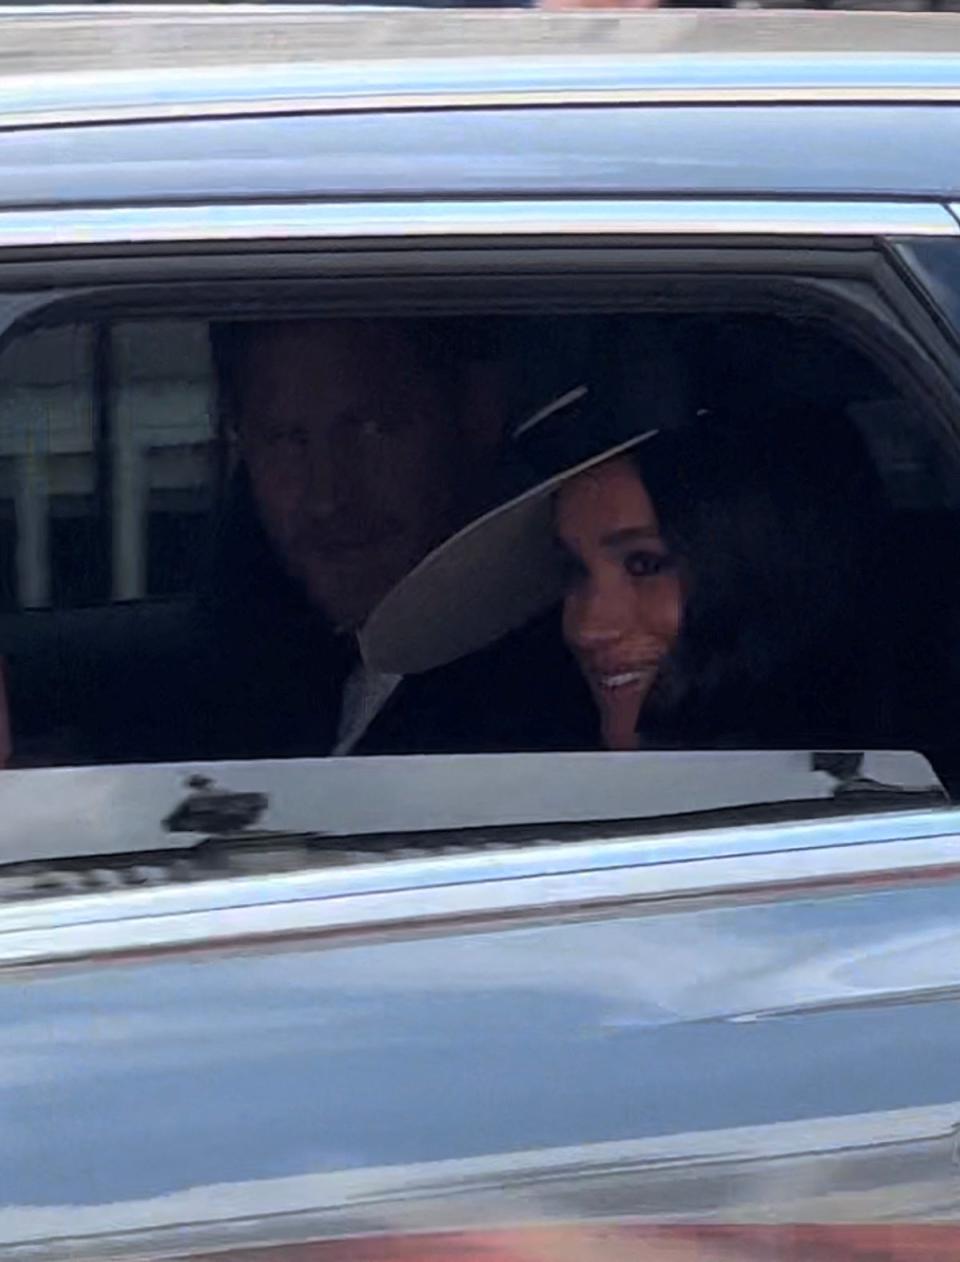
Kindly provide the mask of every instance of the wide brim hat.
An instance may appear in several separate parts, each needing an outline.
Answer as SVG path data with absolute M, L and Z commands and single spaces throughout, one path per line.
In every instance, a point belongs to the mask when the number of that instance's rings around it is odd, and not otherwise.
M 634 348 L 627 368 L 564 390 L 512 431 L 498 477 L 494 504 L 434 550 L 387 594 L 359 632 L 361 655 L 370 669 L 397 674 L 419 674 L 480 650 L 551 608 L 563 597 L 564 563 L 553 530 L 554 497 L 564 484 L 613 458 L 629 453 L 664 430 L 685 426 L 693 415 L 679 360 L 665 336 L 658 333 Z

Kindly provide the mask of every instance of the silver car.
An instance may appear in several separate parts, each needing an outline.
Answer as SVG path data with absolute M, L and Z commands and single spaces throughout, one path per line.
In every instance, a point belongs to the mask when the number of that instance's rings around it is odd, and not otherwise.
M 184 593 L 229 454 L 215 419 L 206 326 L 216 318 L 339 311 L 546 320 L 638 311 L 689 322 L 745 352 L 746 375 L 768 380 L 795 354 L 768 361 L 750 341 L 761 327 L 852 349 L 883 376 L 885 393 L 859 393 L 856 413 L 910 540 L 900 570 L 935 556 L 928 638 L 915 640 L 915 659 L 955 655 L 960 491 L 960 20 L 947 15 L 710 14 L 351 14 L 299 8 L 105 8 L 0 14 L 0 649 L 11 673 L 26 662 L 35 726 L 14 727 L 12 765 L 0 775 L 0 1257 L 15 1259 L 460 1260 L 478 1258 L 933 1262 L 960 1256 L 960 827 L 953 806 L 960 761 L 949 739 L 902 749 L 513 753 L 97 762 L 57 742 L 89 663 L 160 636 Z M 807 351 L 814 391 L 835 384 L 834 360 Z M 947 665 L 916 707 L 951 706 Z

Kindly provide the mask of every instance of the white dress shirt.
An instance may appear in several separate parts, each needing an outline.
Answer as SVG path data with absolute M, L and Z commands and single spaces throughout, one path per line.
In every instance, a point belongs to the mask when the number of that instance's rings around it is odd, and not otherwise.
M 350 754 L 377 716 L 383 709 L 402 680 L 402 676 L 371 671 L 360 662 L 347 678 L 344 688 L 336 742 L 330 756 L 346 756 Z

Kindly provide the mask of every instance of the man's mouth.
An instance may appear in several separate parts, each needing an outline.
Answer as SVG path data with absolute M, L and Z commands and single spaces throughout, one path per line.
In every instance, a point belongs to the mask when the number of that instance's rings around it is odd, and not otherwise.
M 347 528 L 341 531 L 317 532 L 306 533 L 297 540 L 297 552 L 304 557 L 334 558 L 346 554 L 367 551 L 380 546 L 389 536 L 387 531 L 366 530 L 362 531 Z

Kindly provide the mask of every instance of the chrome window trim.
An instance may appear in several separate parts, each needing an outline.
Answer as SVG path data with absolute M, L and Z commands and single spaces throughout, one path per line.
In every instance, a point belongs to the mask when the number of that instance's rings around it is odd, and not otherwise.
M 315 938 L 347 932 L 424 929 L 451 921 L 467 925 L 497 918 L 596 913 L 611 905 L 638 904 L 709 895 L 730 899 L 743 896 L 786 895 L 809 886 L 850 888 L 905 877 L 934 879 L 960 876 L 960 820 L 955 809 L 887 814 L 794 824 L 745 826 L 603 842 L 544 845 L 530 850 L 422 858 L 359 867 L 207 882 L 201 885 L 55 899 L 0 910 L 0 968 L 113 956 L 232 945 L 290 936 Z
M 264 100 L 250 100 L 240 96 L 221 100 L 26 109 L 0 108 L 0 132 L 62 127 L 206 121 L 285 116 L 319 116 L 345 114 L 497 110 L 501 109 L 670 106 L 809 105 L 955 105 L 960 103 L 960 86 L 849 87 L 776 85 L 767 87 L 680 87 L 535 89 L 459 91 L 386 91 L 379 94 L 331 93 L 319 99 L 311 96 L 281 96 Z
M 479 201 L 458 200 L 312 203 L 238 203 L 195 206 L 170 205 L 0 211 L 0 249 L 93 246 L 224 243 L 234 241 L 337 240 L 520 236 L 731 235 L 802 235 L 880 237 L 892 235 L 960 236 L 960 224 L 945 206 L 935 202 L 908 201 L 902 202 L 837 200 L 656 198 L 652 199 L 554 199 Z

